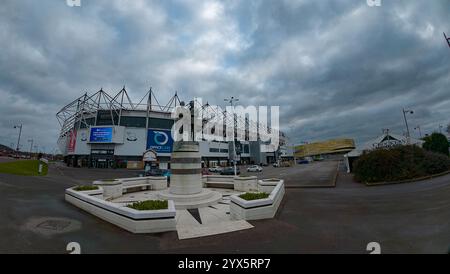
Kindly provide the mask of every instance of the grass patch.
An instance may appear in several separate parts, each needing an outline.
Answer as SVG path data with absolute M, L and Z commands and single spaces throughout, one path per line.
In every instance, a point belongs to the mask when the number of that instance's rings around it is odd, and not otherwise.
M 43 164 L 42 174 L 38 174 L 39 165 L 39 161 L 37 160 L 19 160 L 21 161 L 8 162 L 4 163 L 0 163 L 0 173 L 17 175 L 28 176 L 46 176 L 48 172 L 48 165 L 44 163 Z
M 137 210 L 142 211 L 153 210 L 157 210 L 168 209 L 168 201 L 166 200 L 149 200 L 147 201 L 137 202 L 127 206 L 128 207 Z
M 97 190 L 99 189 L 98 186 L 78 186 L 73 189 L 76 191 L 88 191 Z
M 267 193 L 262 192 L 256 193 L 252 193 L 248 192 L 238 196 L 241 198 L 248 201 L 254 200 L 265 199 L 269 197 L 269 194 Z

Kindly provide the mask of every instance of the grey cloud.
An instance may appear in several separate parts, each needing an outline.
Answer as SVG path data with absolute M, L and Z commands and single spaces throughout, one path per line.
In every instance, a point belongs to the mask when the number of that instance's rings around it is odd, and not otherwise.
M 442 31 L 450 32 L 449 2 L 445 0 L 427 1 L 384 1 L 381 8 L 369 8 L 363 0 L 335 1 L 292 0 L 274 1 L 170 1 L 114 0 L 84 1 L 81 8 L 68 8 L 63 0 L 55 1 L 7 0 L 0 7 L 0 129 L 0 143 L 8 145 L 16 139 L 17 133 L 12 127 L 15 123 L 24 122 L 24 139 L 34 136 L 39 144 L 49 149 L 55 147 L 59 126 L 54 116 L 58 109 L 87 91 L 93 93 L 102 87 L 110 93 L 118 92 L 124 84 L 135 100 L 140 99 L 151 85 L 164 102 L 176 89 L 186 101 L 197 95 L 213 104 L 223 105 L 223 98 L 232 95 L 240 96 L 242 104 L 280 105 L 282 114 L 281 125 L 295 141 L 350 137 L 362 142 L 379 134 L 382 128 L 389 128 L 401 134 L 404 129 L 401 111 L 403 107 L 413 108 L 416 113 L 409 117 L 411 125 L 421 125 L 423 133 L 436 130 L 439 124 L 449 123 L 450 51 L 443 41 Z

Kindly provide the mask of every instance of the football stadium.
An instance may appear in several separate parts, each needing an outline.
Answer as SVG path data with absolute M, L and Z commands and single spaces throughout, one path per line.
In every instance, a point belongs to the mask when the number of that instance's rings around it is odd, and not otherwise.
M 186 103 L 179 98 L 176 92 L 165 105 L 160 103 L 151 88 L 138 103 L 131 100 L 128 91 L 124 88 L 115 95 L 111 95 L 102 89 L 90 96 L 87 92 L 62 108 L 56 115 L 61 127 L 58 144 L 67 165 L 77 167 L 106 168 L 122 168 L 139 169 L 143 167 L 143 157 L 146 151 L 156 151 L 156 161 L 159 168 L 164 169 L 170 168 L 170 158 L 174 141 L 171 135 L 171 130 L 175 120 L 171 116 L 173 109 L 178 106 L 191 106 L 198 101 L 192 100 Z M 235 141 L 237 164 L 268 164 L 278 161 L 287 150 L 284 132 L 280 134 L 280 147 L 271 150 L 267 149 L 268 144 L 259 140 L 255 141 Z M 203 167 L 222 166 L 227 166 L 232 163 L 233 155 L 233 142 L 204 141 L 199 141 Z M 234 122 L 235 127 L 244 127 L 248 137 L 248 131 L 259 126 L 246 119 L 240 119 Z M 203 111 L 215 112 L 219 111 L 207 103 L 201 105 Z M 226 115 L 225 111 L 222 114 L 225 119 L 234 119 Z

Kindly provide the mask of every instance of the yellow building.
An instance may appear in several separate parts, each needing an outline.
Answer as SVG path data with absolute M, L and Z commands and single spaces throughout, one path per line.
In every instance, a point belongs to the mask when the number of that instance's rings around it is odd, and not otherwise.
M 330 140 L 301 145 L 295 147 L 295 158 L 301 158 L 311 156 L 325 155 L 330 154 L 341 154 L 347 153 L 355 149 L 355 143 L 353 139 L 334 139 Z

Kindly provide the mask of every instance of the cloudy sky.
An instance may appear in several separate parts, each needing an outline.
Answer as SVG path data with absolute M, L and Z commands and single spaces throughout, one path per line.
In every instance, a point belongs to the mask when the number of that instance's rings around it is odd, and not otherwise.
M 176 89 L 184 101 L 199 97 L 221 106 L 225 97 L 234 95 L 240 98 L 243 105 L 280 105 L 281 125 L 295 142 L 319 140 L 338 137 L 351 137 L 361 143 L 377 136 L 386 127 L 399 134 L 405 130 L 402 113 L 403 106 L 416 111 L 408 117 L 412 128 L 420 124 L 424 134 L 450 122 L 450 49 L 445 43 L 442 32 L 450 32 L 450 0 L 382 0 L 382 7 L 369 7 L 364 0 L 240 0 L 175 0 L 171 1 L 117 0 L 81 0 L 82 7 L 68 7 L 65 0 L 3 0 L 0 6 L 0 144 L 10 145 L 16 142 L 18 131 L 13 128 L 14 124 L 23 123 L 22 149 L 28 150 L 27 139 L 33 137 L 38 145 L 50 151 L 55 148 L 60 126 L 54 116 L 60 108 L 86 92 L 93 93 L 102 87 L 111 94 L 116 93 L 125 85 L 133 99 L 139 100 L 151 86 L 161 101 L 166 102 Z

